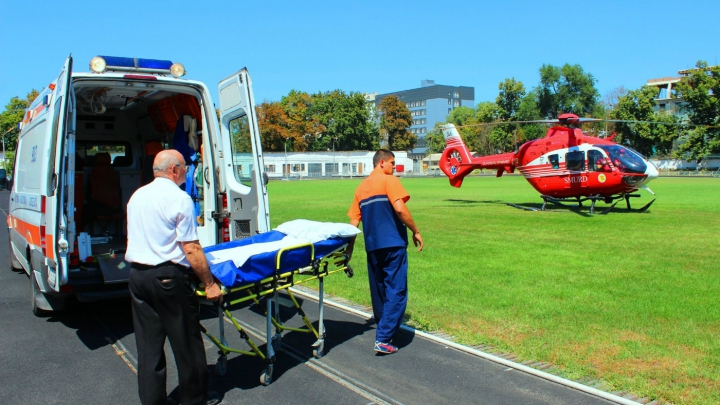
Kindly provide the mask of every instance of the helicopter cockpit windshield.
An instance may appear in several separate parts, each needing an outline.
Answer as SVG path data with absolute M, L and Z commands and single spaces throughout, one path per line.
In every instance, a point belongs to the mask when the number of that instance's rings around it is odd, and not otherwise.
M 608 155 L 613 165 L 619 168 L 623 173 L 634 173 L 643 174 L 647 171 L 647 166 L 642 156 L 637 152 L 630 148 L 619 145 L 596 145 L 605 151 Z

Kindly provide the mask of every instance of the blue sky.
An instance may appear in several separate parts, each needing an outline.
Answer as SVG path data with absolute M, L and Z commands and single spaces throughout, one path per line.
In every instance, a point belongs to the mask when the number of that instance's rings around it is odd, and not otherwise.
M 432 79 L 436 84 L 474 86 L 476 102 L 496 99 L 499 82 L 511 77 L 523 82 L 528 89 L 539 85 L 539 68 L 544 64 L 578 64 L 597 79 L 596 86 L 602 98 L 618 86 L 636 90 L 650 78 L 673 76 L 703 59 L 712 65 L 720 63 L 720 27 L 717 23 L 720 7 L 718 0 L 692 1 L 518 1 L 415 1 L 411 2 L 351 1 L 187 1 L 183 0 L 107 1 L 3 1 L 0 7 L 0 102 L 4 108 L 12 96 L 24 97 L 31 88 L 42 89 L 57 76 L 66 57 L 72 53 L 76 71 L 87 71 L 92 56 L 105 55 L 167 59 L 183 63 L 189 72 L 186 78 L 206 82 L 216 99 L 218 82 L 241 68 L 249 68 L 257 101 L 276 101 L 293 89 L 310 92 L 335 90 L 385 93 L 419 87 L 421 79 Z

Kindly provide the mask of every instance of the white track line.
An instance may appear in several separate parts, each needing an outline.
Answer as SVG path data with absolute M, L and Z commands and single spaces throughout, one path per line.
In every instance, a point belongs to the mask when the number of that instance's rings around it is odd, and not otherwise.
M 624 405 L 638 405 L 638 402 L 609 393 L 560 377 L 517 363 L 481 351 L 473 348 L 462 345 L 456 343 L 415 329 L 406 325 L 400 327 L 405 330 L 427 339 L 456 349 L 509 367 L 565 386 L 573 388 L 586 393 Z M 361 316 L 367 319 L 372 319 L 372 315 L 325 298 L 323 298 L 324 303 L 347 312 Z M 291 287 L 292 293 L 317 301 L 318 297 L 296 289 Z

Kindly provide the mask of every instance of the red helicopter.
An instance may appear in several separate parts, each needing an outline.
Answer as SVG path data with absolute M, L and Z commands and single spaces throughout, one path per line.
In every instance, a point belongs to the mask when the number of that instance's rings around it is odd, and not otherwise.
M 573 114 L 562 114 L 557 120 L 533 121 L 547 123 L 560 124 L 549 128 L 546 137 L 526 142 L 515 152 L 473 158 L 453 124 L 446 124 L 442 128 L 446 144 L 439 163 L 440 168 L 449 178 L 451 185 L 459 188 L 466 176 L 476 169 L 497 169 L 497 178 L 506 172 L 511 173 L 517 168 L 526 179 L 542 196 L 544 202 L 541 209 L 544 210 L 548 202 L 558 205 L 571 202 L 581 207 L 583 202 L 591 201 L 590 212 L 594 213 L 595 203 L 599 200 L 611 205 L 600 213 L 606 214 L 618 203 L 614 200 L 624 199 L 630 210 L 630 198 L 640 196 L 632 193 L 643 187 L 653 194 L 647 186 L 648 182 L 658 177 L 658 170 L 649 160 L 631 148 L 612 142 L 612 138 L 606 139 L 585 135 L 577 126 L 584 122 L 603 121 L 598 119 L 585 119 Z M 638 210 L 642 212 L 647 210 L 655 199 Z M 534 209 L 513 204 L 507 204 L 517 208 Z

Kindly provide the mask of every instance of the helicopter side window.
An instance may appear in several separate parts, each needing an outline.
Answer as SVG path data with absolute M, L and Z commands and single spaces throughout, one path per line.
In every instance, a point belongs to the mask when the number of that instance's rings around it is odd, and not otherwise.
M 559 170 L 559 157 L 557 154 L 553 154 L 548 156 L 548 159 L 553 169 L 557 170 L 558 168 Z
M 588 170 L 591 171 L 606 172 L 610 172 L 611 170 L 610 166 L 607 159 L 605 157 L 600 151 L 596 150 L 590 150 L 587 152 L 588 162 Z
M 566 169 L 570 171 L 582 171 L 584 168 L 585 153 L 582 151 L 573 151 L 575 152 L 570 152 L 565 155 Z

